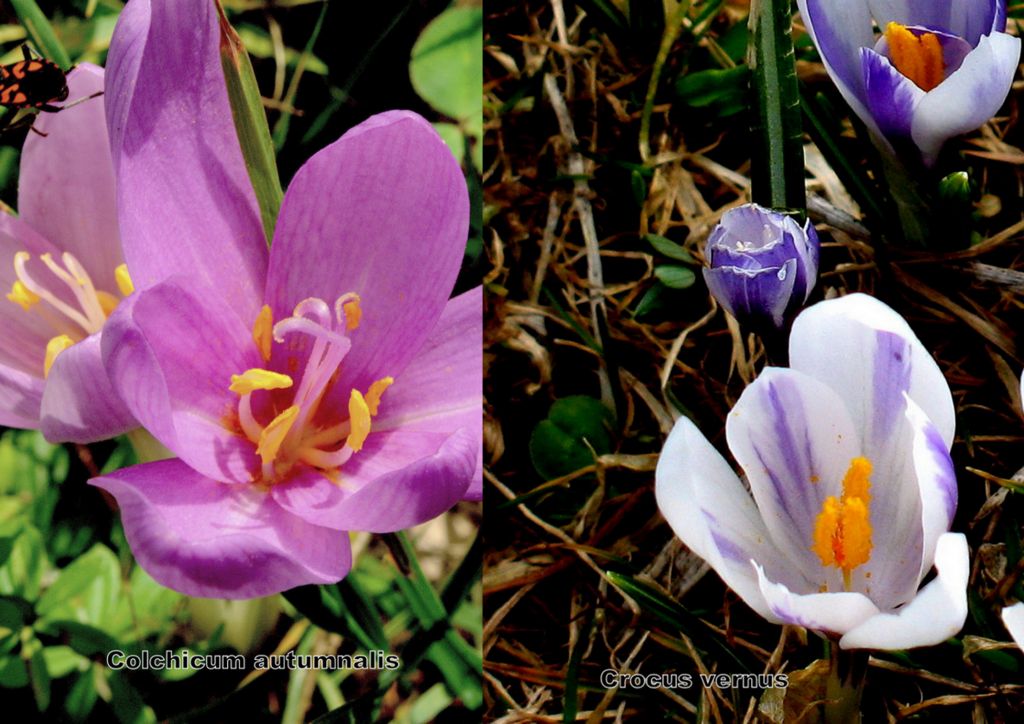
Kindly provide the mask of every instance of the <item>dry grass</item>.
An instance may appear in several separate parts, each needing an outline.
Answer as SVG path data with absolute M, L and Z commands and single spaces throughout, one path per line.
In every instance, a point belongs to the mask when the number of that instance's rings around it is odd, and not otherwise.
M 675 539 L 653 503 L 653 468 L 671 421 L 684 410 L 722 450 L 725 414 L 765 362 L 764 347 L 715 306 L 701 282 L 678 295 L 669 313 L 636 319 L 632 313 L 653 282 L 657 259 L 642 235 L 653 232 L 681 243 L 699 260 L 707 234 L 724 211 L 748 199 L 750 142 L 742 119 L 710 120 L 677 104 L 667 80 L 684 73 L 686 60 L 707 53 L 747 13 L 743 2 L 726 3 L 697 49 L 685 27 L 667 62 L 651 119 L 648 147 L 641 150 L 642 109 L 656 47 L 611 32 L 570 3 L 555 0 L 488 8 L 485 45 L 487 160 L 485 191 L 489 259 L 486 341 L 487 549 L 485 561 L 485 673 L 490 717 L 497 721 L 561 721 L 577 702 L 576 720 L 777 721 L 778 699 L 758 691 L 694 687 L 648 691 L 603 688 L 601 670 L 690 673 L 738 670 L 707 638 L 724 643 L 756 672 L 790 672 L 789 714 L 814 721 L 822 643 L 811 633 L 764 623 Z M 1024 464 L 1019 372 L 1023 365 L 1018 330 L 1024 329 L 1024 266 L 1021 151 L 1016 88 L 1008 105 L 1012 112 L 961 143 L 982 192 L 975 226 L 983 240 L 965 251 L 936 253 L 888 248 L 882 259 L 857 207 L 812 143 L 805 150 L 811 213 L 824 240 L 821 279 L 811 301 L 855 291 L 876 294 L 903 314 L 938 360 L 954 392 L 959 432 L 953 450 L 961 488 L 955 529 L 967 532 L 972 549 L 971 614 L 958 645 L 872 658 L 864 706 L 893 719 L 1015 721 L 1024 707 L 1022 659 L 999 622 L 998 610 L 1020 590 L 1022 505 L 1001 484 Z M 555 398 L 588 393 L 617 409 L 613 453 L 562 479 L 543 481 L 530 463 L 528 436 Z M 700 619 L 689 628 L 672 627 L 618 587 L 606 572 L 621 571 L 679 602 Z M 800 63 L 801 79 L 827 90 L 820 64 Z M 634 201 L 635 168 L 642 168 L 643 204 Z

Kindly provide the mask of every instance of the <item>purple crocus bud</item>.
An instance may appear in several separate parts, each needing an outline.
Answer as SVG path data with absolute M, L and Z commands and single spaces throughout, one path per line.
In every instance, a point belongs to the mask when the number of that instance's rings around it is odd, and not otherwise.
M 819 241 L 815 230 L 808 220 L 802 227 L 790 216 L 751 203 L 727 211 L 709 236 L 705 252 L 711 267 L 704 269 L 704 276 L 710 292 L 725 309 L 741 322 L 760 328 L 782 328 L 787 318 L 804 304 L 814 285 L 818 271 Z
M 768 367 L 747 387 L 727 417 L 725 434 L 730 451 L 745 474 L 745 483 L 690 420 L 682 416 L 669 434 L 656 469 L 657 505 L 678 537 L 706 561 L 751 608 L 771 622 L 802 626 L 837 640 L 841 649 L 901 649 L 939 644 L 960 630 L 966 618 L 969 551 L 965 536 L 949 531 L 957 506 L 957 481 L 949 450 L 954 438 L 955 411 L 951 392 L 937 364 L 903 318 L 878 300 L 861 293 L 812 305 L 795 319 L 789 341 L 790 368 Z M 937 576 L 921 586 L 934 567 Z
M 829 74 L 852 109 L 870 129 L 878 144 L 891 153 L 905 153 L 907 148 L 915 149 L 926 166 L 933 166 L 947 139 L 977 129 L 994 115 L 1007 97 L 1020 55 L 1020 40 L 1003 32 L 1006 24 L 1006 0 L 797 0 L 801 14 Z M 883 31 L 880 37 L 874 37 L 873 22 Z

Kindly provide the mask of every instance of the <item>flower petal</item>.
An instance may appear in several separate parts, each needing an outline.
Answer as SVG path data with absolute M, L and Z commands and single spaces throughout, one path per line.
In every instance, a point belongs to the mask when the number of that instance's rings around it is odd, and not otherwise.
M 782 328 L 786 311 L 794 297 L 794 285 L 798 277 L 797 261 L 791 258 L 780 267 L 771 267 L 753 270 L 730 266 L 703 269 L 703 276 L 711 294 L 735 318 L 744 322 L 772 324 L 777 330 Z
M 220 60 L 216 5 L 202 0 L 151 3 L 147 0 L 136 0 L 119 21 L 111 44 L 107 95 L 107 116 L 118 189 L 118 213 L 125 258 L 137 289 L 181 273 L 193 283 L 215 289 L 232 302 L 239 316 L 250 326 L 260 308 L 268 253 L 260 215 L 235 132 Z
M 824 585 L 831 591 L 842 589 L 839 569 L 823 567 L 814 550 L 816 520 L 827 497 L 842 495 L 841 484 L 854 458 L 862 454 L 858 435 L 843 402 L 835 392 L 814 378 L 795 370 L 766 367 L 755 381 L 746 388 L 727 418 L 726 435 L 730 449 L 747 476 L 755 500 L 775 543 L 795 565 L 814 581 L 808 589 L 794 589 L 797 594 L 809 593 Z
M 890 21 L 905 25 L 926 26 L 962 37 L 972 45 L 976 44 L 982 35 L 986 35 L 995 30 L 1001 31 L 1005 25 L 1005 0 L 944 0 L 940 3 L 933 0 L 869 0 L 871 13 L 883 30 Z
M 860 52 L 863 66 L 867 105 L 870 110 L 879 130 L 892 145 L 910 141 L 912 122 L 916 105 L 924 97 L 925 92 L 895 68 L 889 59 L 868 48 L 862 48 Z
M 945 142 L 952 137 L 977 129 L 997 113 L 1008 95 L 1020 56 L 1020 39 L 1003 33 L 995 33 L 982 38 L 977 46 L 964 60 L 960 67 L 938 86 L 926 94 L 917 106 L 912 126 L 912 138 L 921 150 L 924 161 L 929 166 L 934 163 Z
M 477 287 L 449 301 L 440 319 L 416 357 L 386 392 L 380 406 L 380 414 L 373 424 L 374 432 L 395 429 L 450 433 L 462 427 L 475 435 L 478 448 L 482 446 L 482 287 Z M 469 499 L 479 500 L 482 494 L 482 455 L 478 455 L 477 474 L 465 496 Z
M 851 414 L 866 449 L 883 450 L 892 438 L 892 433 L 901 423 L 904 408 L 903 392 L 907 392 L 937 428 L 948 448 L 952 444 L 955 424 L 953 401 L 948 385 L 937 365 L 904 319 L 885 304 L 865 294 L 853 294 L 816 304 L 803 311 L 795 320 L 790 338 L 790 362 L 792 368 L 806 373 L 825 383 L 839 394 Z
M 842 649 L 866 648 L 892 650 L 935 645 L 956 634 L 963 626 L 967 613 L 966 589 L 969 575 L 969 552 L 965 535 L 957 533 L 945 533 L 938 540 L 935 551 L 936 578 L 924 587 L 912 601 L 894 613 L 879 613 L 846 633 L 839 641 Z
M 727 585 L 731 588 L 756 612 L 774 623 L 780 621 L 771 612 L 758 586 L 751 564 L 753 560 L 792 585 L 804 588 L 809 585 L 800 572 L 776 547 L 753 500 L 729 465 L 687 417 L 681 417 L 670 432 L 658 461 L 655 479 L 655 490 L 658 507 L 677 536 L 692 550 L 707 561 Z
M 870 561 L 854 571 L 854 588 L 867 593 L 882 610 L 891 610 L 913 599 L 924 576 L 932 568 L 937 538 L 949 531 L 956 508 L 957 493 L 955 472 L 945 443 L 937 429 L 918 406 L 904 393 L 904 410 L 898 425 L 891 431 L 891 443 L 885 452 L 876 454 L 877 465 L 872 476 L 870 515 L 873 537 L 873 546 Z
M 100 96 L 55 114 L 40 113 L 32 127 L 47 136 L 29 132 L 22 152 L 19 178 L 18 205 L 20 218 L 29 224 L 61 250 L 72 253 L 88 272 L 97 288 L 113 293 L 118 292 L 113 270 L 123 261 L 117 223 L 114 175 L 104 113 L 104 97 Z M 78 66 L 68 75 L 69 95 L 67 105 L 104 89 L 103 69 L 86 62 Z
M 41 428 L 46 439 L 51 442 L 91 443 L 125 433 L 139 425 L 113 388 L 103 362 L 101 348 L 101 333 L 96 333 L 58 354 L 46 382 L 41 411 Z
M 58 334 L 40 314 L 39 306 L 26 313 L 20 305 L 0 297 L 0 329 L 4 330 L 0 338 L 0 363 L 27 374 L 42 378 L 46 346 L 49 339 Z M 21 219 L 0 210 L 0 292 L 6 294 L 12 287 L 17 278 L 14 266 L 15 253 L 25 250 L 35 257 L 43 253 L 59 254 L 55 247 Z
M 956 512 L 958 493 L 955 469 L 947 448 L 938 431 L 918 406 L 908 399 L 907 418 L 914 430 L 913 451 L 914 465 L 922 508 L 922 528 L 923 534 L 922 563 L 918 578 L 922 579 L 931 567 L 938 539 L 949 530 Z
M 464 254 L 469 218 L 468 194 L 462 172 L 445 144 L 424 119 L 410 112 L 397 111 L 375 115 L 311 158 L 294 177 L 284 198 L 272 248 L 266 296 L 277 318 L 290 314 L 296 303 L 310 296 L 332 302 L 343 293 L 355 292 L 361 296 L 363 316 L 334 392 L 338 404 L 345 404 L 351 388 L 365 389 L 373 380 L 388 375 L 398 377 L 415 355 L 436 323 L 447 302 Z
M 1019 602 L 1011 606 L 1004 607 L 1001 612 L 1001 617 L 1006 628 L 1017 645 L 1020 649 L 1024 650 L 1024 602 Z
M 801 16 L 812 37 L 827 70 L 843 97 L 855 112 L 873 131 L 877 132 L 867 106 L 860 55 L 860 48 L 874 46 L 874 41 L 871 18 L 867 3 L 862 0 L 843 2 L 832 0 L 797 0 Z
M 380 533 L 404 529 L 431 519 L 448 510 L 464 496 L 475 472 L 480 454 L 479 436 L 471 430 L 461 429 L 450 435 L 402 430 L 371 433 L 362 449 L 341 468 L 339 484 L 333 483 L 317 472 L 308 473 L 290 482 L 275 485 L 272 490 L 274 498 L 283 508 L 313 524 L 341 530 L 356 530 Z
M 103 353 L 109 376 L 128 408 L 151 434 L 195 469 L 214 480 L 248 482 L 259 467 L 253 444 L 235 429 L 233 419 L 238 397 L 229 390 L 232 375 L 262 364 L 249 330 L 243 327 L 234 313 L 217 295 L 201 295 L 177 277 L 138 293 L 125 300 L 108 320 L 102 336 Z
M 210 480 L 177 459 L 132 466 L 89 481 L 117 498 L 128 543 L 141 566 L 159 583 L 191 596 L 237 599 L 264 596 L 303 584 L 336 582 L 345 576 L 352 564 L 348 535 L 309 524 L 278 507 L 270 495 L 251 486 L 229 485 Z
M 773 621 L 801 626 L 814 631 L 841 634 L 878 614 L 878 609 L 872 601 L 862 594 L 851 592 L 839 592 L 798 594 L 793 592 L 785 585 L 771 581 L 760 565 L 755 565 L 760 589 L 773 615 Z
M 9 427 L 30 428 L 38 428 L 44 383 L 43 378 L 0 364 L 0 425 Z

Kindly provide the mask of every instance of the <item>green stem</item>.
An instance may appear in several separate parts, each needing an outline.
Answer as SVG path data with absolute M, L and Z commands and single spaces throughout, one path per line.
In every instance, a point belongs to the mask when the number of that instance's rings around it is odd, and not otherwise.
M 672 17 L 666 24 L 664 32 L 653 67 L 641 116 L 641 125 L 639 133 L 640 158 L 646 163 L 650 156 L 650 145 L 649 141 L 651 116 L 662 70 L 673 46 L 681 32 L 687 15 L 691 6 L 690 0 L 680 0 Z
M 900 161 L 882 151 L 882 166 L 890 197 L 895 204 L 903 241 L 908 245 L 923 248 L 928 246 L 932 231 L 929 221 L 932 210 L 923 189 L 917 181 Z
M 830 642 L 830 670 L 826 685 L 826 700 L 824 714 L 825 724 L 859 724 L 861 720 L 861 702 L 868 665 L 868 652 L 863 650 L 844 650 L 839 647 L 838 642 Z

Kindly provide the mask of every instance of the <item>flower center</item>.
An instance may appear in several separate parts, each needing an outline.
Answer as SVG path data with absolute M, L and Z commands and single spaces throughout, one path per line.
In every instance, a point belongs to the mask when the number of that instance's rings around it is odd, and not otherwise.
M 886 27 L 885 36 L 889 46 L 890 59 L 896 69 L 920 88 L 927 92 L 939 85 L 945 78 L 945 66 L 942 47 L 937 35 L 927 32 L 915 33 L 904 26 L 891 21 Z
M 57 334 L 47 344 L 44 362 L 44 375 L 48 375 L 54 361 L 61 352 L 101 329 L 109 316 L 119 304 L 120 298 L 111 293 L 96 289 L 89 275 L 79 261 L 71 253 L 63 252 L 60 264 L 47 252 L 38 257 L 44 269 L 35 269 L 43 275 L 37 276 L 27 268 L 32 258 L 28 252 L 20 251 L 14 255 L 15 279 L 11 290 L 6 296 L 8 300 L 20 306 L 27 313 L 36 315 Z M 129 296 L 134 290 L 126 265 L 121 263 L 115 270 L 115 279 L 123 297 Z
M 393 378 L 386 377 L 372 383 L 365 394 L 352 388 L 346 410 L 333 410 L 322 404 L 337 378 L 337 372 L 352 343 L 347 334 L 360 326 L 361 310 L 358 295 L 351 293 L 338 298 L 333 311 L 322 299 L 310 298 L 298 303 L 291 316 L 274 324 L 270 307 L 263 306 L 254 324 L 253 339 L 264 361 L 270 363 L 274 343 L 283 343 L 288 336 L 304 336 L 311 344 L 308 358 L 297 383 L 292 375 L 265 369 L 251 369 L 231 377 L 230 390 L 238 395 L 238 420 L 244 434 L 255 445 L 262 464 L 259 481 L 269 483 L 285 479 L 299 462 L 319 470 L 332 479 L 353 454 L 360 451 L 371 430 L 372 417 L 377 414 L 383 392 L 393 383 Z M 262 396 L 254 408 L 254 396 L 258 393 Z
M 831 495 L 823 502 L 822 509 L 816 519 L 813 550 L 819 557 L 823 566 L 833 566 L 842 569 L 846 590 L 850 588 L 850 575 L 852 570 L 868 561 L 872 550 L 872 532 L 869 518 L 871 461 L 864 457 L 855 457 L 851 462 L 842 482 L 843 491 L 840 500 Z

